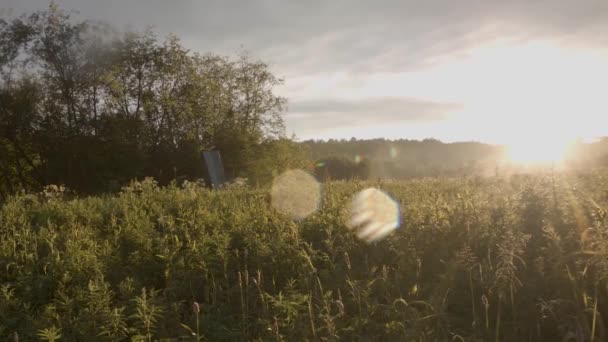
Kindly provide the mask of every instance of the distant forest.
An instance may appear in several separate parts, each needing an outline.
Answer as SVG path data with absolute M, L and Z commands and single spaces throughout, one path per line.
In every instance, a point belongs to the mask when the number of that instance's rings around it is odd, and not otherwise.
M 510 162 L 506 156 L 507 147 L 499 145 L 493 145 L 476 142 L 466 142 L 444 143 L 435 139 L 426 139 L 421 141 L 404 139 L 398 140 L 375 139 L 371 140 L 358 140 L 353 137 L 349 140 L 310 140 L 302 142 L 309 152 L 312 159 L 317 161 L 342 160 L 341 164 L 349 163 L 351 167 L 359 163 L 363 163 L 366 170 L 362 178 L 381 178 L 404 179 L 419 177 L 450 176 L 484 176 L 505 175 L 526 170 Z M 567 152 L 562 166 L 572 170 L 608 166 L 608 138 L 603 138 L 591 143 L 576 142 Z M 333 178 L 349 178 L 350 173 L 345 176 L 342 172 L 338 171 Z

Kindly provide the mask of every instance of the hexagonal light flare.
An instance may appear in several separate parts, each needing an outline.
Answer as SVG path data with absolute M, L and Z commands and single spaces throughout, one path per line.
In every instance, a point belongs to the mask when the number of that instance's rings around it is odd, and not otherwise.
M 357 229 L 357 237 L 369 243 L 382 239 L 400 226 L 400 219 L 399 204 L 388 195 L 382 191 L 375 188 L 368 188 L 361 191 L 355 195 L 351 204 L 349 215 L 350 219 L 347 225 L 350 229 Z

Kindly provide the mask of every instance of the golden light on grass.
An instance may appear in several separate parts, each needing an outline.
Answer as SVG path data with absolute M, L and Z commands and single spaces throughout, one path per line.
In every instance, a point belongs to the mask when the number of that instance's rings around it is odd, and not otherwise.
M 277 210 L 295 219 L 302 219 L 315 212 L 319 208 L 321 199 L 321 186 L 311 174 L 301 170 L 290 170 L 282 174 L 275 179 L 271 191 L 271 205 Z

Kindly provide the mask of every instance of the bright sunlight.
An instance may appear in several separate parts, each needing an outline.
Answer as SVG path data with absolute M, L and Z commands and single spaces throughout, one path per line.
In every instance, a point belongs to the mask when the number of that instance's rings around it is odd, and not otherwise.
M 543 137 L 538 137 L 537 139 L 531 140 L 525 139 L 519 140 L 508 145 L 507 150 L 507 156 L 510 161 L 516 164 L 525 165 L 556 165 L 563 161 L 568 151 L 570 144 L 568 140 L 546 139 Z
M 608 77 L 608 57 L 605 51 L 592 48 L 567 46 L 551 40 L 539 40 L 524 42 L 505 39 L 498 39 L 448 56 L 425 68 L 396 72 L 377 72 L 367 75 L 354 77 L 342 72 L 325 75 L 320 79 L 308 78 L 290 81 L 291 88 L 285 90 L 285 96 L 306 95 L 319 100 L 330 94 L 344 102 L 356 102 L 362 99 L 397 99 L 403 97 L 437 105 L 430 110 L 432 119 L 427 120 L 417 111 L 393 110 L 400 115 L 391 121 L 374 121 L 375 115 L 368 115 L 364 125 L 355 120 L 351 126 L 331 127 L 332 137 L 349 138 L 353 136 L 370 138 L 390 136 L 396 138 L 404 136 L 419 138 L 436 137 L 446 141 L 456 141 L 470 139 L 513 146 L 514 159 L 522 160 L 554 158 L 568 141 L 578 138 L 593 138 L 603 134 L 603 125 L 597 125 L 597 118 L 602 116 L 608 107 L 602 84 Z M 519 141 L 523 133 L 527 142 L 540 144 L 535 148 L 516 153 L 517 147 L 526 144 Z M 547 130 L 555 132 L 558 136 L 550 142 L 542 142 Z M 307 138 L 323 135 L 323 128 Z M 295 113 L 303 116 L 291 116 L 301 119 L 306 113 Z
M 590 133 L 594 120 L 589 120 L 589 115 L 599 115 L 598 110 L 606 107 L 603 98 L 592 86 L 599 80 L 592 75 L 599 72 L 605 74 L 607 69 L 604 61 L 599 61 L 597 55 L 578 53 L 564 49 L 547 42 L 539 42 L 520 45 L 498 44 L 472 51 L 468 70 L 476 82 L 472 86 L 474 95 L 465 101 L 464 116 L 468 116 L 471 128 L 477 127 L 489 131 L 497 141 L 507 146 L 507 157 L 510 162 L 526 166 L 557 165 L 564 161 L 573 141 Z M 487 114 L 494 113 L 493 117 Z

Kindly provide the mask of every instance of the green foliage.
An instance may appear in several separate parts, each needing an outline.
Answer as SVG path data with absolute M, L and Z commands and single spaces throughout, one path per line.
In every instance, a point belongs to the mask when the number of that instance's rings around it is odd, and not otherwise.
M 478 179 L 455 178 L 381 182 L 326 182 L 322 210 L 297 223 L 270 208 L 266 189 L 245 187 L 211 191 L 192 183 L 162 187 L 152 179 L 127 185 L 116 195 L 76 198 L 57 187 L 49 187 L 44 192 L 9 197 L 0 209 L 0 339 L 7 340 L 17 333 L 21 340 L 75 340 L 100 341 L 181 339 L 223 341 L 312 340 L 464 340 L 468 341 L 563 340 L 573 336 L 596 341 L 606 340 L 608 257 L 608 222 L 605 171 L 574 175 L 544 175 Z M 381 187 L 401 203 L 401 228 L 384 240 L 370 245 L 358 241 L 344 224 L 344 211 L 352 194 L 368 186 Z M 195 311 L 192 302 L 201 303 Z
M 135 335 L 134 339 L 144 339 L 148 341 L 152 341 L 152 336 L 157 323 L 162 314 L 162 307 L 155 304 L 156 298 L 158 296 L 158 292 L 153 290 L 147 292 L 145 288 L 143 288 L 141 294 L 133 299 L 135 306 L 135 313 L 130 317 L 135 321 L 135 325 L 138 329 L 140 335 Z
M 22 190 L 38 190 L 48 184 L 62 184 L 79 193 L 97 193 L 118 190 L 132 180 L 154 177 L 160 184 L 202 178 L 205 173 L 200 151 L 217 148 L 222 154 L 226 172 L 231 177 L 245 177 L 266 182 L 268 173 L 281 171 L 286 164 L 273 161 L 287 158 L 293 147 L 285 148 L 284 126 L 281 115 L 286 106 L 286 99 L 275 94 L 273 89 L 283 81 L 271 73 L 267 64 L 254 60 L 243 54 L 236 58 L 192 53 L 183 47 L 177 37 L 157 38 L 152 32 L 113 34 L 111 28 L 86 21 L 78 22 L 52 3 L 49 10 L 21 16 L 9 22 L 0 19 L 0 158 L 0 198 Z M 269 144 L 275 158 L 261 167 L 257 161 L 260 149 L 266 151 Z
M 38 332 L 38 337 L 41 339 L 39 340 L 51 342 L 59 341 L 61 337 L 60 329 L 59 329 L 54 326 L 50 327 L 52 328 L 43 329 Z

